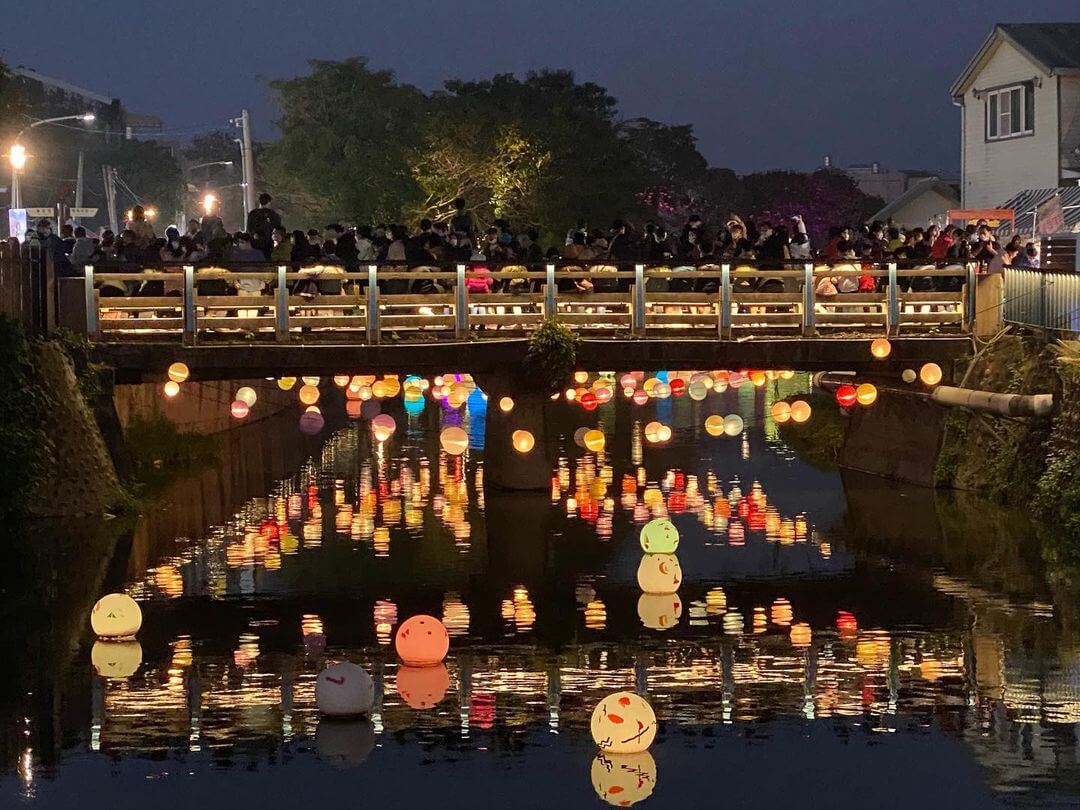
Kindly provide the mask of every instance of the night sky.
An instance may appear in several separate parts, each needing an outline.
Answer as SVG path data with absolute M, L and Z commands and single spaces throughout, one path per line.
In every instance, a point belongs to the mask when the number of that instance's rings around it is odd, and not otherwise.
M 685 2 L 681 0 L 400 0 L 380 3 L 357 0 L 185 0 L 181 2 L 114 0 L 50 0 L 47 21 L 18 27 L 25 36 L 7 36 L 2 58 L 101 93 L 120 97 L 129 108 L 163 117 L 169 138 L 181 139 L 216 127 L 248 106 L 259 138 L 275 135 L 267 80 L 304 73 L 309 58 L 337 59 L 365 54 L 373 67 L 393 69 L 399 78 L 430 91 L 448 77 L 475 78 L 545 67 L 566 68 L 609 89 L 626 117 L 645 116 L 669 123 L 692 123 L 709 162 L 743 172 L 766 168 L 812 169 L 829 153 L 838 166 L 877 160 L 887 167 L 957 170 L 959 113 L 951 104 L 947 89 L 996 22 L 1080 20 L 1077 0 L 902 2 Z

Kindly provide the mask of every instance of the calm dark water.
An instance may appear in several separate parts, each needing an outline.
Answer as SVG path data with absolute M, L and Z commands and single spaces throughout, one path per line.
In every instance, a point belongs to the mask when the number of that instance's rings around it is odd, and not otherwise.
M 611 690 L 634 689 L 649 697 L 661 723 L 650 757 L 636 763 L 643 780 L 610 797 L 654 807 L 901 807 L 1076 806 L 1080 798 L 1080 649 L 1073 598 L 1044 569 L 1033 525 L 990 504 L 813 468 L 796 457 L 767 413 L 773 399 L 807 384 L 798 378 L 712 394 L 702 403 L 685 396 L 635 407 L 620 398 L 589 413 L 568 404 L 557 408 L 550 493 L 506 495 L 484 488 L 483 399 L 474 394 L 465 413 L 387 404 L 399 428 L 380 446 L 363 419 L 314 439 L 299 435 L 294 411 L 225 435 L 221 464 L 180 481 L 117 542 L 108 525 L 55 524 L 16 538 L 4 584 L 6 671 L 0 683 L 0 806 L 144 808 L 204 806 L 600 807 L 598 792 L 616 783 L 587 731 L 593 705 Z M 377 707 L 369 724 L 320 721 L 314 702 L 314 679 L 323 666 L 338 659 L 361 663 L 377 680 Z M 676 599 L 642 597 L 636 583 L 639 525 L 666 511 L 682 533 L 678 553 L 685 579 Z M 400 672 L 390 641 L 397 622 L 419 611 L 443 617 L 453 638 L 445 671 Z M 145 614 L 137 648 L 94 647 L 86 616 L 98 595 L 119 588 L 138 598 Z M 470 433 L 471 450 L 458 459 L 439 452 L 439 428 L 452 422 Z M 746 420 L 742 436 L 713 438 L 701 427 L 706 416 L 733 412 Z M 606 451 L 590 454 L 572 436 L 582 424 L 606 431 Z M 642 440 L 643 425 L 654 418 L 673 427 L 673 439 L 661 447 Z M 433 705 L 411 706 L 398 693 L 399 674 L 411 695 L 422 691 Z M 96 674 L 95 664 L 131 674 L 109 680 Z

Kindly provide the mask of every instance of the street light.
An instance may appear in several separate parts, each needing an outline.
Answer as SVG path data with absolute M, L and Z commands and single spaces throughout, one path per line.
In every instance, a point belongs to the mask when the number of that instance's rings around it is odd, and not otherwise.
M 25 132 L 39 126 L 67 121 L 77 120 L 87 123 L 93 122 L 96 117 L 94 113 L 88 112 L 84 114 L 61 116 L 35 121 L 22 129 L 15 137 L 15 142 L 8 153 L 12 168 L 11 197 L 11 208 L 22 208 L 21 190 L 19 180 L 19 174 L 25 166 L 27 156 L 25 147 L 18 143 Z

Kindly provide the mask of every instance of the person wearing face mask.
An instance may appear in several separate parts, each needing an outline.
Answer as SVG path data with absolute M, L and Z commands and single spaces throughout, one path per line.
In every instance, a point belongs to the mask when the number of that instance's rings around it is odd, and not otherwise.
M 187 251 L 181 240 L 181 236 L 177 228 L 171 226 L 167 228 L 165 237 L 166 241 L 159 251 L 160 260 L 165 264 L 178 264 L 184 262 L 186 258 Z
M 37 223 L 35 229 L 27 234 L 26 243 L 32 246 L 36 246 L 40 252 L 37 257 L 43 259 L 47 254 L 52 256 L 55 271 L 58 276 L 71 276 L 75 274 L 65 248 L 64 242 L 54 233 L 51 220 L 47 218 L 41 218 Z M 33 251 L 30 256 L 36 257 Z

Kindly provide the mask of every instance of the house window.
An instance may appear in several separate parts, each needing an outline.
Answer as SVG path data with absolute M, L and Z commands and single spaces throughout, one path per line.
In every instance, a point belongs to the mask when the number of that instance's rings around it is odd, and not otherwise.
M 988 91 L 986 95 L 986 140 L 998 140 L 1016 137 L 1034 133 L 1034 85 L 1028 82 L 1022 84 Z

